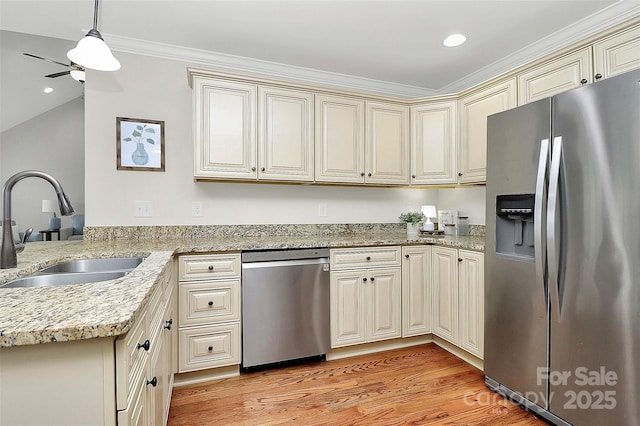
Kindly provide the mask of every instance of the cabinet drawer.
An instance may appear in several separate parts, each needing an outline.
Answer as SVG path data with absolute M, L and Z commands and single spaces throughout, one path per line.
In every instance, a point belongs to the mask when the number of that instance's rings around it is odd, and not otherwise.
M 396 246 L 390 247 L 361 248 L 343 249 L 333 249 L 330 253 L 330 262 L 332 270 L 337 270 L 359 268 L 381 267 L 400 266 L 401 262 L 401 252 L 400 247 Z
M 121 410 L 127 407 L 134 396 L 135 389 L 144 372 L 146 361 L 147 353 L 143 347 L 138 348 L 138 344 L 144 345 L 146 338 L 146 313 L 144 312 L 136 322 L 135 322 L 131 330 L 122 338 L 116 339 L 116 381 L 117 409 Z
M 180 327 L 187 325 L 196 325 L 214 322 L 233 321 L 240 320 L 240 279 L 233 280 L 224 280 L 209 282 L 184 283 L 180 285 L 179 293 L 180 309 L 179 307 L 180 323 Z
M 204 280 L 219 279 L 240 277 L 241 265 L 240 254 L 215 254 L 213 255 L 198 255 L 180 256 L 179 261 L 179 281 Z
M 233 323 L 218 326 L 198 327 L 183 329 L 179 330 L 179 346 L 180 350 L 179 359 L 179 372 L 185 372 L 209 368 L 240 364 L 240 327 L 239 323 Z

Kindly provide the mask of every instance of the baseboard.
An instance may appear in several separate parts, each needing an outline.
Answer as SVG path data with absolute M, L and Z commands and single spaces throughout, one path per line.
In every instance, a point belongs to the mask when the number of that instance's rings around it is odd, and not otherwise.
M 432 335 L 432 342 L 454 355 L 475 367 L 482 371 L 483 371 L 483 360 L 465 351 L 445 340 L 437 336 Z
M 333 349 L 326 357 L 328 361 L 333 360 L 368 354 L 396 349 L 419 345 L 432 342 L 432 334 L 407 338 L 401 338 L 351 346 Z
M 239 365 L 234 365 L 232 366 L 222 367 L 198 371 L 176 374 L 174 377 L 174 387 L 176 388 L 198 384 L 221 379 L 235 377 L 240 375 L 240 370 Z

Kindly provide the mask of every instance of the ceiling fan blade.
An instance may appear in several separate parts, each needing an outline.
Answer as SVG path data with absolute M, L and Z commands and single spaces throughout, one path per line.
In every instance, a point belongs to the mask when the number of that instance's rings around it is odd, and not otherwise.
M 23 55 L 46 61 L 52 63 L 60 65 L 65 67 L 69 67 L 70 65 L 46 58 L 35 55 L 28 53 L 24 53 L 23 51 Z
M 63 71 L 65 72 L 60 72 L 52 74 L 47 75 L 43 76 L 49 78 L 54 78 L 59 77 L 65 75 L 69 75 L 70 73 L 70 71 Z

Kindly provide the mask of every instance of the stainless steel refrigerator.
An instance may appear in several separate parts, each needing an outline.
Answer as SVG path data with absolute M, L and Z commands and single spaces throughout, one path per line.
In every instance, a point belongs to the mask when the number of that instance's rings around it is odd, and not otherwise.
M 485 373 L 489 388 L 512 399 L 556 424 L 593 425 L 640 425 L 640 70 L 636 70 L 488 117 L 488 130 L 485 271 Z

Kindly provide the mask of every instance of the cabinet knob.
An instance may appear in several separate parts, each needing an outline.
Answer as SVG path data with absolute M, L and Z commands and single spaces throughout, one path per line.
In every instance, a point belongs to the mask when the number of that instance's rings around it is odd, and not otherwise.
M 213 271 L 214 270 L 214 266 L 213 265 L 209 265 L 208 268 L 209 271 Z
M 256 171 L 256 167 L 252 167 L 251 170 L 252 171 Z
M 580 80 L 580 83 L 583 85 L 588 83 L 588 80 L 584 78 Z
M 365 278 L 364 276 L 363 281 L 366 282 L 367 280 L 366 276 Z
M 359 175 L 362 177 L 366 176 L 365 175 L 365 173 L 363 172 Z
M 366 258 L 367 261 L 370 261 L 371 259 L 370 255 L 369 257 L 368 255 Z
M 601 73 L 598 73 L 594 76 L 596 80 L 598 80 L 604 77 L 602 75 Z
M 464 260 L 461 258 L 456 259 L 459 261 L 457 262 L 461 262 Z
M 373 277 L 371 277 L 370 280 L 372 282 L 376 279 Z
M 405 254 L 405 258 L 409 259 L 410 255 L 409 254 Z
M 144 343 L 138 343 L 137 345 L 137 349 L 145 348 L 144 349 L 145 351 L 149 351 L 150 347 L 150 342 L 147 338 Z
M 416 177 L 415 173 L 414 175 L 413 173 L 412 178 L 415 179 Z
M 261 167 L 261 171 L 264 172 L 265 172 L 266 168 L 265 167 Z
M 463 173 L 459 172 L 458 175 L 459 177 L 463 176 Z
M 372 173 L 368 173 L 368 177 L 371 177 L 372 175 Z
M 163 328 L 167 330 L 171 330 L 172 323 L 173 323 L 172 319 L 170 319 L 165 321 L 165 324 Z
M 213 346 L 209 346 L 208 349 L 208 351 L 212 351 L 213 350 Z
M 146 383 L 148 385 L 153 385 L 151 386 L 156 387 L 158 382 L 157 377 L 153 377 L 153 379 L 151 380 L 147 380 Z
M 209 307 L 213 306 L 213 301 L 209 301 L 208 304 L 208 306 L 211 306 Z

